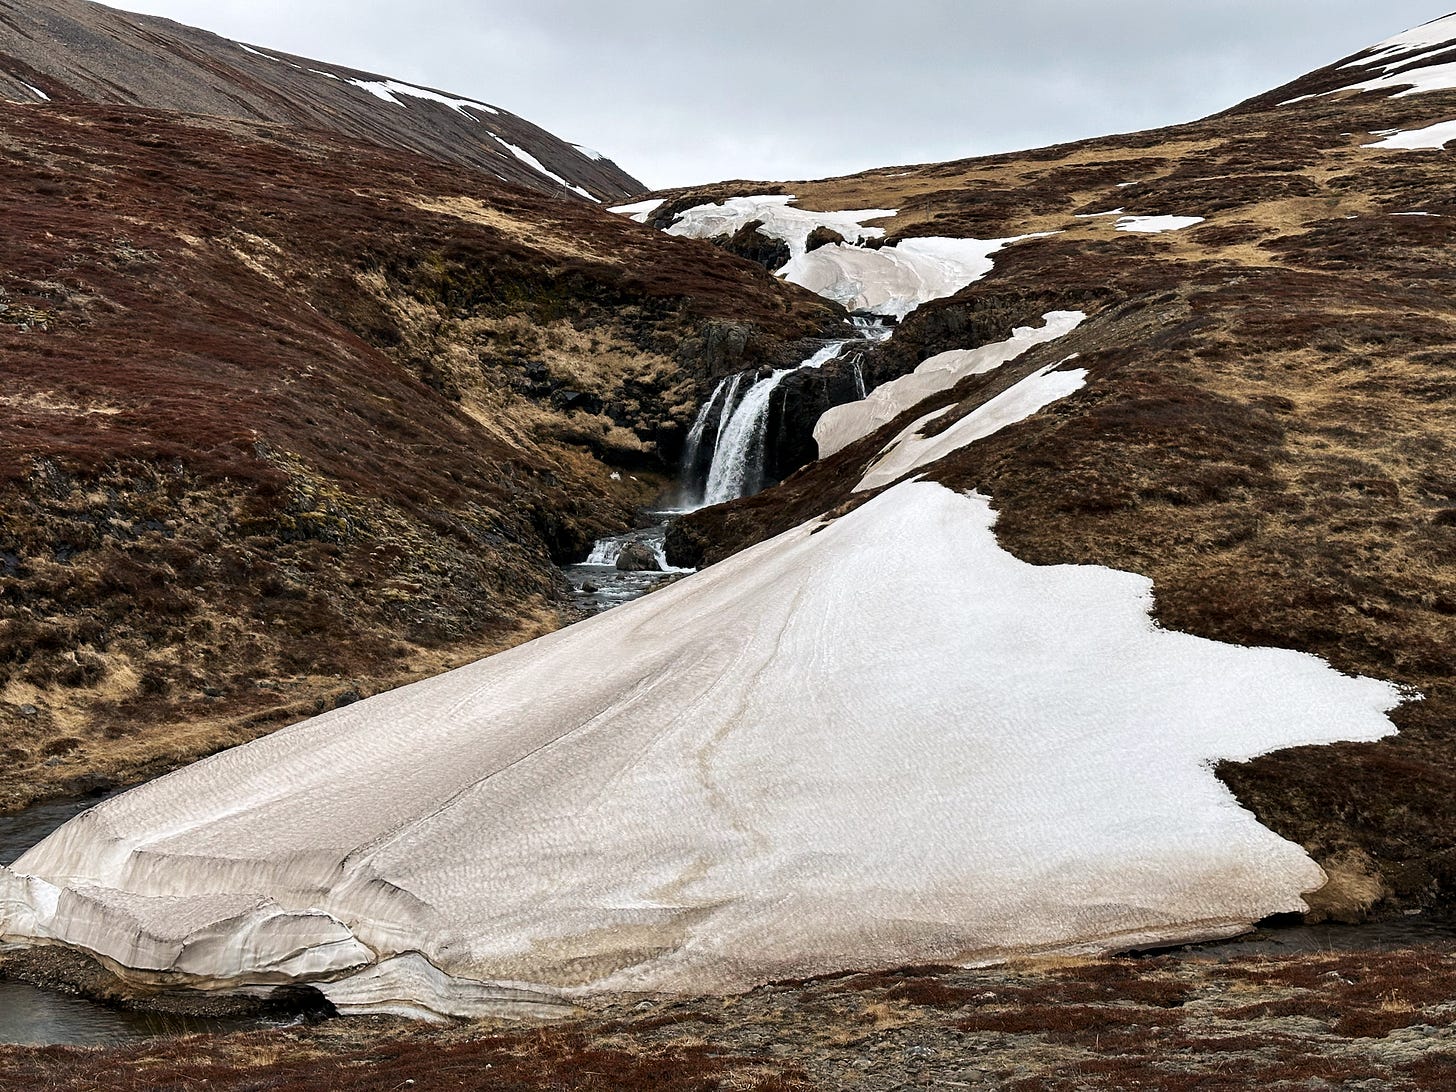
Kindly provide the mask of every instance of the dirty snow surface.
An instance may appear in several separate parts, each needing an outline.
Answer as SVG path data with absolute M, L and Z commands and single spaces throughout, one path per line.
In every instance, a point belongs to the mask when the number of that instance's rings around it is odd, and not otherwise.
M 1389 684 L 1343 676 L 1309 654 L 1223 645 L 1154 626 L 1150 581 L 1101 567 L 1028 565 L 998 547 L 990 502 L 928 482 L 899 485 L 820 529 L 807 524 L 639 601 L 474 665 L 327 714 L 199 763 L 107 802 L 72 821 L 0 874 L 0 934 L 85 948 L 130 969 L 183 972 L 201 987 L 312 979 L 345 1011 L 436 1013 L 534 1012 L 563 998 L 598 991 L 712 992 L 849 969 L 982 960 L 1020 951 L 1080 951 L 1229 934 L 1273 912 L 1297 910 L 1323 874 L 1301 849 L 1262 827 L 1212 774 L 1211 763 L 1295 745 L 1382 738 L 1401 695 Z
M 751 223 L 760 222 L 759 232 L 768 237 L 786 243 L 794 260 L 806 254 L 809 235 L 818 228 L 825 227 L 839 233 L 850 245 L 885 236 L 884 229 L 863 226 L 867 221 L 897 216 L 898 209 L 872 209 L 819 212 L 796 208 L 794 196 L 747 196 L 692 208 L 680 214 L 666 233 L 690 238 L 710 239 L 725 235 L 731 236 Z
M 780 272 L 785 279 L 842 304 L 845 308 L 901 319 L 926 302 L 955 294 L 993 270 L 992 256 L 1009 245 L 1046 235 L 1040 233 L 1012 238 L 988 240 L 957 238 L 911 238 L 890 247 L 866 249 L 846 244 L 824 246 L 790 261 Z
M 875 431 L 930 396 L 951 389 L 964 378 L 989 372 L 1018 357 L 1035 346 L 1065 336 L 1086 320 L 1086 313 L 1078 311 L 1054 311 L 1043 316 L 1043 327 L 1016 327 L 1009 339 L 968 350 L 953 350 L 928 358 L 911 373 L 878 386 L 865 399 L 831 408 L 820 417 L 814 430 L 820 458 L 825 458 Z

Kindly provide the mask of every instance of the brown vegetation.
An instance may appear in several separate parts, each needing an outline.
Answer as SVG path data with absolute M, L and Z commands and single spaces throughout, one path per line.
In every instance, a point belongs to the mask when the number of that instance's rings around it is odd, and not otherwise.
M 1264 823 L 1304 845 L 1340 877 L 1339 892 L 1317 911 L 1347 917 L 1450 900 L 1456 888 L 1456 484 L 1449 469 L 1456 459 L 1456 311 L 1449 285 L 1456 238 L 1445 154 L 1364 149 L 1370 130 L 1425 124 L 1452 112 L 1456 92 L 1394 100 L 1379 96 L 1254 105 L 1201 123 L 1012 155 L 789 186 L 808 205 L 906 208 L 890 225 L 893 237 L 942 233 L 1002 237 L 1055 229 L 1061 234 L 1007 248 L 986 280 L 913 313 L 891 344 L 869 356 L 867 371 L 883 380 L 937 352 L 994 341 L 1054 308 L 1079 307 L 1093 316 L 1077 333 L 914 409 L 873 436 L 801 472 L 771 492 L 681 520 L 669 537 L 677 558 L 713 560 L 819 514 L 841 512 L 865 499 L 849 492 L 886 440 L 930 408 L 952 407 L 935 427 L 945 427 L 1032 370 L 1075 354 L 1090 374 L 1086 389 L 1015 427 L 951 455 L 930 472 L 940 482 L 993 496 L 1002 544 L 1031 563 L 1100 563 L 1153 577 L 1159 620 L 1166 626 L 1221 640 L 1310 650 L 1345 671 L 1398 681 L 1425 695 L 1394 714 L 1402 734 L 1382 744 L 1299 749 L 1219 771 Z M 1198 228 L 1156 237 L 1117 233 L 1110 218 L 1075 220 L 1074 215 L 1124 207 L 1131 213 L 1204 216 Z
M 1444 1088 L 1456 1071 L 1456 958 L 1447 944 L 1415 950 L 1234 957 L 1217 947 L 1153 959 L 1068 960 L 980 970 L 924 968 L 776 984 L 741 997 L 604 1001 L 564 1023 L 540 1026 L 466 1023 L 430 1028 L 389 1020 L 346 1020 L 273 1032 L 163 1040 L 103 1052 L 56 1048 L 0 1048 L 0 1089 L 249 1089 L 460 1088 L 596 1090 L 748 1090 L 937 1088 L 1099 1090 L 1151 1089 L 1234 1090 L 1255 1086 L 1283 1090 L 1369 1085 L 1398 1092 Z
M 722 371 L 797 355 L 796 340 L 837 324 L 835 308 L 707 245 L 676 240 L 607 213 L 323 135 L 110 107 L 0 105 L 0 214 L 7 228 L 0 238 L 0 808 L 160 772 L 213 749 L 553 628 L 566 598 L 555 564 L 582 552 L 597 534 L 622 529 L 662 484 L 701 394 Z

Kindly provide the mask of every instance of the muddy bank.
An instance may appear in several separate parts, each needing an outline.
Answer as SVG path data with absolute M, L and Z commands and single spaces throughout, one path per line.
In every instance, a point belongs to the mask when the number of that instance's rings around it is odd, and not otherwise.
M 923 969 L 766 986 L 740 998 L 617 1002 L 600 1005 L 572 1020 L 545 1026 L 474 1023 L 428 1026 L 378 1019 L 349 1020 L 269 1032 L 157 1041 L 104 1051 L 0 1048 L 0 1089 L 53 1088 L 183 1089 L 205 1080 L 214 1089 L 277 1087 L 348 1089 L 481 1087 L 580 1089 L 650 1088 L 672 1092 L 728 1087 L 757 1090 L 943 1088 L 1045 1090 L 1153 1088 L 1210 1090 L 1357 1087 L 1404 1090 L 1450 1087 L 1456 1078 L 1456 946 L 1446 943 L 1393 952 L 1348 952 L 1269 957 L 1072 960 L 981 970 Z

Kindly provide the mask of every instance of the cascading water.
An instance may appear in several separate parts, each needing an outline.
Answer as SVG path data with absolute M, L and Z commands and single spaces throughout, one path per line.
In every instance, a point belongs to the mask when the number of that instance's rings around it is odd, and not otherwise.
M 837 341 L 829 343 L 797 367 L 776 370 L 750 387 L 720 429 L 703 496 L 704 505 L 712 505 L 755 493 L 762 487 L 770 398 L 784 378 L 793 372 L 822 366 L 838 357 L 848 341 Z
M 772 395 L 790 373 L 810 368 L 818 368 L 838 358 L 846 346 L 859 341 L 880 341 L 890 332 L 878 321 L 855 317 L 857 338 L 830 342 L 797 367 L 777 370 L 758 380 L 754 372 L 738 373 L 721 379 L 696 415 L 683 447 L 678 512 L 759 492 L 763 486 Z M 579 607 L 593 613 L 634 599 L 683 571 L 669 566 L 664 547 L 666 521 L 675 511 L 663 511 L 653 526 L 599 540 L 585 561 L 565 569 Z M 618 571 L 617 558 L 629 543 L 647 546 L 653 552 L 661 571 Z M 700 490 L 696 484 L 703 480 L 706 461 L 706 486 Z M 864 381 L 855 361 L 861 387 Z
M 700 410 L 687 437 L 681 462 L 679 494 L 680 501 L 687 506 L 694 506 L 700 499 L 697 484 L 703 477 L 702 459 L 704 443 L 711 422 L 713 429 L 713 449 L 710 454 L 709 466 L 721 443 L 724 428 L 736 404 L 743 377 L 741 372 L 719 381 L 712 394 Z

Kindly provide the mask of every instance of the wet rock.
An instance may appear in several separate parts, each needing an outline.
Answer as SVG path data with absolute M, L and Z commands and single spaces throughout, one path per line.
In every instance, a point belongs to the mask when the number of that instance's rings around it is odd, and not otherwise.
M 788 245 L 780 240 L 769 237 L 762 232 L 763 221 L 755 220 L 746 224 L 730 237 L 725 236 L 713 241 L 730 252 L 757 263 L 772 271 L 780 269 L 790 261 L 792 256 Z
M 587 579 L 581 586 L 580 590 L 586 594 L 595 594 L 600 591 L 600 586 L 593 581 Z
M 665 554 L 669 564 L 681 568 L 700 568 L 703 563 L 709 543 L 709 539 L 702 529 L 693 523 L 676 518 L 668 525 L 665 541 Z
M 861 396 L 853 362 L 841 359 L 818 369 L 807 369 L 787 375 L 777 389 L 770 405 L 764 471 L 767 480 L 781 481 L 795 471 L 818 458 L 818 448 L 813 436 L 813 429 L 820 417 L 830 408 L 858 400 Z
M 322 992 L 315 987 L 307 985 L 290 984 L 276 987 L 262 1003 L 262 1014 L 275 1019 L 293 1017 L 307 1024 L 313 1024 L 337 1017 L 338 1011 Z
M 625 545 L 618 555 L 615 568 L 624 572 L 653 572 L 662 571 L 661 565 L 651 548 L 639 542 L 632 542 Z

